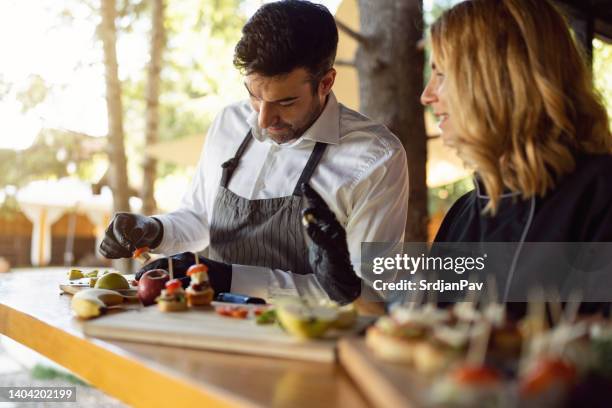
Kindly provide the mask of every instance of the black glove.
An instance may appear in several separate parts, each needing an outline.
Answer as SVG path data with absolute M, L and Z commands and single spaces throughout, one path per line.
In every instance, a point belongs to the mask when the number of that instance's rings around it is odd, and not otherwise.
M 232 270 L 232 265 L 212 260 L 199 256 L 199 262 L 207 266 L 210 285 L 216 293 L 225 292 L 229 292 L 231 288 Z M 185 275 L 190 266 L 195 265 L 195 255 L 191 252 L 184 252 L 172 256 L 173 273 L 174 279 L 180 279 L 184 287 L 189 286 L 190 278 Z M 162 269 L 168 271 L 168 258 L 161 258 L 147 264 L 142 267 L 135 275 L 135 280 L 140 280 L 141 276 L 146 272 L 153 269 Z
M 137 248 L 148 247 L 152 249 L 158 246 L 161 242 L 163 235 L 163 227 L 160 221 L 154 218 L 130 213 L 117 213 L 106 230 L 104 238 L 99 249 L 101 254 L 107 258 L 115 259 L 120 258 L 129 258 Z
M 331 299 L 341 304 L 349 303 L 356 299 L 361 294 L 361 280 L 355 272 L 351 263 L 346 238 L 346 232 L 322 198 L 307 184 L 302 184 L 301 188 L 305 199 L 305 207 L 302 212 L 303 219 L 305 223 L 306 234 L 310 239 L 308 243 L 309 251 L 309 261 L 317 279 Z

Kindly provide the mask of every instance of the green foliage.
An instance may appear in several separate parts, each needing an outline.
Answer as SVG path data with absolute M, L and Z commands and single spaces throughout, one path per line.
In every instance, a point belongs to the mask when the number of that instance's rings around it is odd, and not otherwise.
M 53 380 L 57 379 L 66 381 L 73 384 L 84 386 L 89 386 L 88 384 L 79 378 L 71 374 L 65 373 L 54 368 L 40 364 L 36 364 L 32 369 L 31 374 L 34 379 L 45 380 Z
M 43 129 L 38 137 L 31 147 L 22 151 L 18 151 L 7 149 L 0 149 L 0 189 L 9 186 L 21 187 L 34 180 L 47 179 L 57 179 L 74 174 L 85 180 L 96 181 L 96 175 L 93 169 L 97 160 L 100 160 L 101 153 L 99 153 L 103 140 L 76 133 L 53 129 Z
M 428 210 L 429 214 L 434 214 L 438 213 L 445 214 L 456 200 L 466 193 L 474 189 L 474 186 L 472 177 L 467 177 L 450 184 L 428 189 Z
M 159 139 L 164 141 L 205 133 L 214 116 L 222 106 L 241 97 L 243 92 L 241 78 L 232 65 L 233 49 L 245 20 L 239 11 L 241 0 L 166 0 L 165 26 L 167 30 L 167 48 L 164 53 L 159 113 Z M 107 161 L 103 148 L 104 140 L 99 138 L 97 149 L 83 148 L 84 138 L 70 132 L 57 130 L 43 130 L 31 148 L 23 151 L 0 151 L 0 190 L 7 185 L 22 186 L 33 180 L 62 178 L 71 174 L 96 183 L 100 176 L 101 162 Z M 144 156 L 146 67 L 143 63 L 142 70 L 122 77 L 122 90 L 126 144 L 130 179 L 137 180 L 142 171 L 141 166 Z M 139 41 L 148 49 L 151 23 L 151 2 L 143 0 L 118 0 L 118 41 Z M 99 25 L 99 3 L 92 0 L 70 0 L 53 8 L 57 15 L 52 24 L 56 27 L 73 26 L 85 17 L 93 25 Z M 49 97 L 56 88 L 67 84 L 47 84 L 39 75 L 32 75 L 17 96 L 24 112 L 35 108 L 40 104 L 49 103 Z M 175 165 L 160 162 L 158 175 L 162 177 L 176 171 Z M 14 84 L 6 83 L 0 75 L 0 99 L 9 94 Z M 103 64 L 100 49 L 100 60 L 84 62 L 78 69 L 88 69 L 88 64 Z M 97 48 L 102 45 L 95 38 Z M 123 64 L 119 59 L 120 72 Z
M 607 44 L 596 38 L 593 42 L 593 73 L 595 86 L 601 95 L 608 111 L 608 116 L 612 118 L 612 44 Z
M 29 77 L 29 82 L 26 89 L 17 94 L 17 99 L 22 103 L 22 112 L 25 112 L 35 107 L 45 100 L 49 92 L 50 87 L 45 82 L 43 78 L 39 75 L 33 75 Z
M 215 115 L 222 106 L 240 98 L 244 92 L 240 75 L 232 65 L 233 49 L 240 36 L 240 30 L 246 20 L 238 12 L 241 0 L 183 0 L 167 2 L 165 21 L 167 40 L 161 77 L 161 86 L 159 112 L 159 141 L 166 141 L 196 134 L 204 134 Z M 143 68 L 141 76 L 123 81 L 124 103 L 127 120 L 126 132 L 128 143 L 135 147 L 130 153 L 133 162 L 139 163 L 143 160 L 146 72 Z M 176 166 L 161 162 L 158 166 L 158 176 L 162 177 L 175 171 Z M 144 13 L 139 18 L 150 19 L 149 14 Z

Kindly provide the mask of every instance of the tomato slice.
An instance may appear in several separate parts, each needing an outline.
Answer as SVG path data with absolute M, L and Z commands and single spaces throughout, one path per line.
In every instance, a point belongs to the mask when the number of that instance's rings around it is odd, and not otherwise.
M 500 376 L 496 371 L 484 366 L 471 366 L 467 365 L 459 368 L 454 371 L 452 376 L 457 382 L 465 384 L 477 384 L 481 385 L 498 383 L 501 379 Z
M 248 314 L 248 310 L 247 309 L 239 308 L 235 308 L 232 312 L 232 317 L 241 319 L 245 319 L 246 318 Z
M 577 375 L 575 367 L 558 358 L 541 359 L 524 377 L 520 385 L 520 390 L 522 395 L 533 395 L 543 391 L 556 381 L 559 381 L 567 385 L 573 383 Z
M 217 314 L 227 317 L 233 317 L 233 308 L 228 306 L 217 306 L 215 310 Z
M 241 319 L 245 319 L 248 317 L 249 309 L 235 306 L 218 306 L 214 309 L 216 313 L 222 316 L 236 318 Z
M 196 273 L 203 272 L 208 272 L 208 268 L 206 265 L 202 264 L 195 264 L 190 267 L 187 272 L 187 275 L 190 276 Z
M 146 253 L 150 252 L 150 248 L 148 247 L 140 247 L 142 248 L 137 248 L 133 253 L 133 258 L 136 258 L 140 256 L 144 253 Z
M 165 287 L 168 293 L 171 294 L 175 293 L 178 289 L 182 287 L 182 282 L 178 279 L 174 279 L 167 282 L 166 281 Z

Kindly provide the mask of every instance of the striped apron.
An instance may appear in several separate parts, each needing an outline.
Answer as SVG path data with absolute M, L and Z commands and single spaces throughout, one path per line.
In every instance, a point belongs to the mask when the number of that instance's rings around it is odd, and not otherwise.
M 308 183 L 326 148 L 326 143 L 317 142 L 304 169 L 295 187 L 292 195 L 277 198 L 250 200 L 237 195 L 228 189 L 229 182 L 242 156 L 252 139 L 252 132 L 249 131 L 233 158 L 222 164 L 222 177 L 214 204 L 210 230 L 210 238 L 209 257 L 214 260 L 232 264 L 251 265 L 283 270 L 298 274 L 308 274 L 313 272 L 308 261 L 308 251 L 301 222 L 301 211 L 303 207 L 303 199 L 300 187 L 302 183 Z

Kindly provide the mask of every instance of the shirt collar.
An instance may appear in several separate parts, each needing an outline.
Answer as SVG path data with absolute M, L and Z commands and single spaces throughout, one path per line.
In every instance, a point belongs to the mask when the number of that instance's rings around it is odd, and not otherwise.
M 339 130 L 340 132 L 340 109 L 335 95 L 331 92 L 322 113 L 312 125 L 304 133 L 301 137 L 294 141 L 289 142 L 291 145 L 303 139 L 331 144 L 338 144 L 340 137 Z M 265 141 L 276 144 L 274 141 L 263 135 L 258 125 L 258 113 L 253 110 L 246 120 L 251 128 L 254 137 L 261 142 Z

